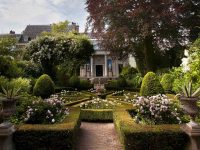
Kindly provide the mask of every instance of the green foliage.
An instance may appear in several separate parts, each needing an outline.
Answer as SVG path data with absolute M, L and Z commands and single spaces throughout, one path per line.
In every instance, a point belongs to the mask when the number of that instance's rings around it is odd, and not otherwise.
M 21 69 L 18 67 L 17 67 L 16 63 L 13 59 L 12 57 L 8 56 L 1 56 L 0 54 L 0 76 L 5 76 L 9 78 L 16 77 L 18 77 L 23 74 L 22 69 Z
M 10 36 L 6 36 L 4 37 L 0 37 L 0 54 L 3 55 L 11 55 L 14 49 L 15 49 L 16 41 L 17 43 L 16 38 Z
M 85 80 L 80 80 L 80 84 L 79 89 L 82 90 L 87 90 L 92 88 L 94 86 L 89 82 L 91 81 Z
M 140 73 L 137 73 L 134 75 L 133 76 L 131 79 L 127 80 L 127 83 L 129 87 L 133 87 L 133 89 L 136 89 L 141 87 L 142 79 L 143 79 Z
M 35 78 L 40 76 L 42 73 L 42 69 L 40 65 L 35 63 L 31 61 L 18 61 L 17 64 L 17 66 L 23 70 L 23 76 L 26 77 L 35 77 Z
M 200 86 L 194 93 L 193 90 L 192 85 L 192 81 L 190 81 L 182 87 L 182 92 L 184 93 L 182 93 L 184 97 L 189 97 L 187 98 L 195 97 L 199 97 L 200 95 Z
M 148 72 L 144 77 L 142 83 L 140 91 L 140 94 L 143 96 L 149 96 L 159 94 L 163 94 L 164 92 L 164 90 L 158 78 L 155 73 L 151 72 Z
M 68 27 L 69 23 L 66 19 L 66 21 L 57 23 L 53 23 L 51 26 L 51 29 L 53 33 L 64 33 L 68 32 Z
M 127 83 L 125 78 L 124 77 L 120 77 L 117 79 L 117 83 L 118 87 L 119 87 L 123 88 L 127 86 Z
M 81 113 L 81 119 L 85 121 L 96 122 L 112 122 L 113 120 L 113 110 L 111 109 L 85 109 L 83 110 L 82 108 Z
M 174 80 L 173 76 L 170 74 L 165 74 L 162 76 L 161 83 L 161 84 L 166 93 L 172 93 L 173 84 Z
M 67 69 L 61 66 L 59 66 L 57 67 L 56 76 L 57 84 L 60 86 L 64 86 L 68 87 L 69 86 L 69 82 L 70 76 L 65 69 Z
M 125 66 L 127 67 L 123 67 L 121 72 L 120 75 L 125 78 L 128 79 L 129 79 L 133 78 L 136 73 L 138 73 L 137 69 L 130 66 Z
M 105 84 L 106 91 L 107 90 L 118 90 L 118 87 L 117 80 L 110 80 L 110 82 L 109 80 L 107 84 Z
M 41 124 L 35 125 L 21 125 L 19 126 L 14 134 L 13 139 L 15 144 L 16 150 L 27 149 L 31 150 L 42 149 L 60 150 L 67 149 L 75 149 L 75 142 L 77 139 L 77 132 L 80 126 L 81 121 L 80 116 L 80 109 L 76 108 L 70 108 L 70 114 L 65 119 L 62 123 L 50 125 L 39 125 Z
M 53 81 L 52 80 L 48 75 L 44 74 L 45 75 L 40 76 L 35 85 L 33 89 L 33 94 L 36 96 L 41 96 L 43 98 L 47 98 L 52 94 L 53 94 L 55 89 L 54 89 L 55 87 L 53 86 L 55 86 Z
M 113 118 L 116 130 L 120 136 L 121 143 L 123 143 L 124 149 L 127 150 L 142 150 L 146 149 L 151 150 L 158 150 L 162 149 L 163 150 L 180 149 L 184 149 L 189 141 L 189 137 L 184 132 L 180 130 L 180 125 L 146 125 L 136 124 L 134 120 L 125 109 L 117 109 L 113 114 Z
M 80 86 L 80 81 L 79 77 L 75 76 L 72 76 L 69 81 L 69 83 L 70 87 L 77 88 Z
M 0 92 L 2 92 L 1 86 L 2 87 L 8 87 L 9 85 L 9 81 L 6 77 L 2 76 L 0 76 Z
M 9 87 L 6 88 L 2 87 L 3 95 L 2 96 L 6 97 L 8 99 L 17 99 L 18 97 L 19 92 L 21 88 L 14 88 L 16 87 L 8 88 Z
M 30 79 L 19 77 L 20 78 L 13 79 L 10 81 L 10 85 L 11 87 L 20 88 L 21 89 L 20 92 L 30 92 L 31 86 L 30 81 L 31 83 Z
M 93 47 L 92 45 L 86 36 L 82 35 L 68 34 L 57 34 L 55 35 L 42 36 L 32 41 L 31 42 L 27 48 L 28 55 L 33 59 L 35 63 L 40 63 L 42 67 L 44 72 L 48 74 L 52 77 L 55 77 L 55 70 L 57 65 L 60 65 L 64 63 L 64 66 L 69 69 L 74 69 L 76 70 L 79 66 L 87 61 L 93 52 Z

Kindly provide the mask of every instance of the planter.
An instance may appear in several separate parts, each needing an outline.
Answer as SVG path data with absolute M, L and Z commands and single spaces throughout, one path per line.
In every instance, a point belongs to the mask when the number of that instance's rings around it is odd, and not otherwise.
M 196 116 L 197 116 L 198 112 L 198 107 L 197 105 L 198 97 L 191 98 L 185 97 L 180 97 L 180 101 L 182 105 L 182 107 L 186 114 L 187 114 L 191 117 L 191 121 L 194 121 Z
M 3 99 L 2 102 L 2 112 L 3 116 L 5 119 L 8 118 L 16 112 L 16 99 Z

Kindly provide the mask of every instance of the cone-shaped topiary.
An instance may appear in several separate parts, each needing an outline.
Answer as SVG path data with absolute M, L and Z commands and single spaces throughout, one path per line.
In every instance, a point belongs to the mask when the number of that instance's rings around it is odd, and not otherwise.
M 140 91 L 140 94 L 143 96 L 150 96 L 158 94 L 163 94 L 164 92 L 164 90 L 158 78 L 155 73 L 151 72 L 148 72 L 144 77 L 142 83 Z
M 171 74 L 165 74 L 162 76 L 161 83 L 161 84 L 163 88 L 166 93 L 172 93 L 172 89 L 174 80 Z
M 43 75 L 39 77 L 33 89 L 33 94 L 36 96 L 41 96 L 43 98 L 47 98 L 52 94 L 54 93 L 55 87 L 54 83 L 50 77 L 51 76 L 46 75 L 48 74 L 43 74 Z

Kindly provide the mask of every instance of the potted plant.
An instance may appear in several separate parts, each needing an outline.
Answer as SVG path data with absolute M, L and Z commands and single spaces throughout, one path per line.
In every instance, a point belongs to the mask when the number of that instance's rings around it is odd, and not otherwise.
M 194 121 L 198 113 L 198 109 L 197 102 L 199 100 L 200 92 L 200 88 L 198 88 L 194 93 L 192 87 L 192 83 L 190 80 L 187 85 L 185 84 L 182 88 L 182 94 L 179 95 L 179 99 L 182 105 L 183 110 L 189 115 L 191 119 L 190 118 L 190 123 L 188 124 L 192 125 L 196 125 L 195 121 Z
M 2 112 L 4 119 L 8 118 L 13 114 L 15 113 L 16 109 L 16 101 L 18 97 L 18 94 L 21 88 L 17 88 L 13 87 L 14 88 L 10 88 L 4 89 L 6 88 L 2 87 L 3 94 L 1 95 L 5 98 L 2 99 Z

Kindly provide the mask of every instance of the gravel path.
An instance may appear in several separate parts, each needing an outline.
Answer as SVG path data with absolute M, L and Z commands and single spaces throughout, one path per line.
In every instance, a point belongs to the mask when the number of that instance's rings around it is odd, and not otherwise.
M 82 122 L 81 125 L 78 137 L 79 139 L 77 140 L 76 147 L 77 150 L 121 150 L 123 149 L 121 144 L 119 140 L 116 132 L 113 123 L 90 123 Z

